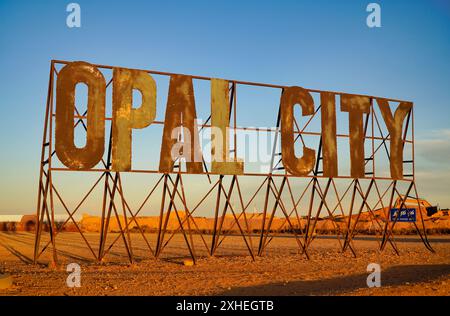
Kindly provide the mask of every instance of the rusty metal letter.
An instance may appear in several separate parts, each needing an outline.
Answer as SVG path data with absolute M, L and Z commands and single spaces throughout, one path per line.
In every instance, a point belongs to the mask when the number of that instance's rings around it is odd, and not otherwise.
M 147 72 L 143 71 L 119 68 L 114 68 L 113 77 L 113 105 L 112 138 L 112 170 L 117 171 L 127 171 L 131 170 L 132 143 L 132 129 L 141 129 L 147 127 L 154 121 L 156 114 L 156 84 L 153 78 Z M 133 89 L 138 90 L 142 96 L 142 105 L 138 108 L 132 108 L 132 97 Z
M 229 124 L 230 112 L 229 89 L 229 82 L 221 79 L 211 79 L 211 134 L 212 144 L 211 148 L 212 162 L 212 173 L 221 174 L 236 175 L 243 174 L 243 162 L 240 160 L 235 160 L 229 157 Z
M 294 134 L 293 125 L 294 113 L 293 109 L 295 104 L 299 104 L 302 108 L 302 116 L 306 116 L 314 114 L 314 101 L 310 94 L 303 88 L 294 86 L 284 89 L 281 99 L 281 137 L 282 159 L 283 165 L 290 174 L 298 176 L 306 176 L 313 170 L 315 162 L 315 150 L 312 149 L 305 146 L 303 148 L 303 157 L 297 158 L 295 154 Z
M 104 152 L 105 130 L 105 95 L 106 85 L 105 80 L 102 74 L 97 68 L 90 64 L 83 62 L 72 62 L 62 68 L 58 75 L 56 93 L 55 148 L 57 156 L 64 165 L 71 169 L 88 169 L 94 167 L 101 159 Z M 87 138 L 85 147 L 81 148 L 76 147 L 74 141 L 74 122 L 75 100 L 75 88 L 78 83 L 85 83 L 88 87 L 87 122 Z
M 376 99 L 390 136 L 390 167 L 391 177 L 394 179 L 403 179 L 403 152 L 402 129 L 404 120 L 412 108 L 412 102 L 401 102 L 393 115 L 388 101 L 384 99 Z
M 365 139 L 363 123 L 363 114 L 367 114 L 370 113 L 370 98 L 361 96 L 351 95 L 341 95 L 341 111 L 349 113 L 349 131 L 351 174 L 352 178 L 361 178 L 365 176 L 365 167 L 364 144 Z
M 189 173 L 199 174 L 203 172 L 202 158 L 198 136 L 198 130 L 196 122 L 196 113 L 192 77 L 183 75 L 172 75 L 170 79 L 169 92 L 166 110 L 160 158 L 159 171 L 163 173 L 167 173 L 173 171 L 174 159 L 171 154 L 172 149 L 177 141 L 172 135 L 173 131 L 178 128 L 182 127 L 187 130 L 189 135 L 184 140 L 184 148 L 189 147 L 189 154 L 183 156 L 186 160 L 186 166 Z
M 326 92 L 321 92 L 321 121 L 322 133 L 321 131 L 322 139 L 323 161 L 323 175 L 326 177 L 334 177 L 338 176 L 338 164 L 337 147 L 336 124 L 336 119 L 335 96 L 334 94 Z

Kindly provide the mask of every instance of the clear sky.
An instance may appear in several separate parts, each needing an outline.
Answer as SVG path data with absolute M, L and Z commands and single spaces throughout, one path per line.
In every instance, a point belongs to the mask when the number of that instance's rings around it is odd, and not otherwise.
M 377 1 L 381 6 L 382 28 L 368 28 L 366 24 L 366 6 L 370 1 L 335 1 L 325 0 L 303 1 L 161 1 L 77 1 L 81 7 L 81 28 L 67 28 L 66 23 L 68 1 L 0 1 L 0 113 L 0 214 L 35 212 L 40 152 L 50 59 L 81 60 L 95 63 L 260 82 L 302 86 L 309 88 L 375 95 L 415 102 L 417 153 L 416 169 L 420 194 L 434 204 L 438 203 L 443 207 L 450 207 L 450 105 L 450 2 L 442 0 Z M 250 110 L 250 113 L 256 122 L 267 113 Z

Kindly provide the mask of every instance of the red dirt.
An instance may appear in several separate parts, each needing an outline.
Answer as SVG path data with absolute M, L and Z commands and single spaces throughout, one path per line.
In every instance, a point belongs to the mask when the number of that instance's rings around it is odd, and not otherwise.
M 181 234 L 177 235 L 164 251 L 161 260 L 152 259 L 144 241 L 136 234 L 132 235 L 135 255 L 139 258 L 137 263 L 130 265 L 120 239 L 107 258 L 107 262 L 101 265 L 92 260 L 92 255 L 78 234 L 62 233 L 57 236 L 59 266 L 49 267 L 51 248 L 43 254 L 38 265 L 31 264 L 33 253 L 34 236 L 30 233 L 19 232 L 15 233 L 0 233 L 0 273 L 8 273 L 14 277 L 14 287 L 0 291 L 0 295 L 433 295 L 450 295 L 450 237 L 433 237 L 436 241 L 431 243 L 437 252 L 433 255 L 419 242 L 411 241 L 417 237 L 398 237 L 398 245 L 402 255 L 396 256 L 388 246 L 381 255 L 377 249 L 377 242 L 373 240 L 354 240 L 358 255 L 355 259 L 349 252 L 343 254 L 338 251 L 339 243 L 334 239 L 319 238 L 312 242 L 310 253 L 312 259 L 308 260 L 298 254 L 297 245 L 294 238 L 275 238 L 267 249 L 266 255 L 253 262 L 247 252 L 241 237 L 227 237 L 214 258 L 208 257 L 199 237 L 195 238 L 197 254 L 200 258 L 195 266 L 182 266 L 183 260 L 189 257 Z M 66 283 L 66 265 L 72 261 L 81 265 L 81 288 L 67 288 Z M 382 288 L 367 288 L 366 281 L 368 274 L 365 269 L 369 263 L 380 263 Z M 87 233 L 87 238 L 95 244 L 98 234 Z M 155 234 L 148 234 L 151 245 L 154 245 Z M 110 234 L 109 244 L 117 235 Z

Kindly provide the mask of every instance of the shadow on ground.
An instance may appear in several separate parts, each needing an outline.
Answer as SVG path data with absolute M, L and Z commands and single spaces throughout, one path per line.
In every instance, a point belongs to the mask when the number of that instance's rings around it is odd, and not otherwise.
M 361 274 L 342 277 L 338 277 L 330 279 L 305 281 L 295 281 L 287 283 L 274 283 L 257 286 L 236 288 L 219 293 L 218 295 L 228 296 L 273 296 L 278 295 L 282 296 L 293 295 L 332 295 L 349 292 L 365 287 L 368 274 Z M 381 276 L 381 282 L 382 286 L 393 286 L 405 284 L 407 282 L 411 284 L 430 281 L 434 280 L 446 275 L 450 275 L 450 265 L 444 264 L 440 265 L 408 265 L 392 267 L 382 271 Z

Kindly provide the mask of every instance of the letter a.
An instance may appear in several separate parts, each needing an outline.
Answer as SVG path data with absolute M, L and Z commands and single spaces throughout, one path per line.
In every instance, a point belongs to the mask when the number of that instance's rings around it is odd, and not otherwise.
M 375 3 L 369 3 L 366 9 L 367 12 L 371 12 L 367 17 L 366 22 L 368 27 L 371 28 L 377 27 L 377 28 L 381 27 L 381 8 L 379 4 Z
M 166 110 L 164 125 L 160 158 L 159 171 L 163 173 L 167 173 L 172 172 L 176 157 L 172 157 L 171 153 L 173 146 L 177 144 L 176 139 L 172 137 L 173 131 L 178 128 L 182 127 L 187 130 L 189 135 L 184 141 L 185 145 L 189 147 L 189 154 L 184 156 L 186 160 L 187 171 L 190 173 L 199 174 L 203 172 L 202 157 L 198 137 L 198 131 L 196 121 L 196 113 L 193 86 L 191 77 L 182 75 L 172 75 L 170 79 L 169 93 Z

